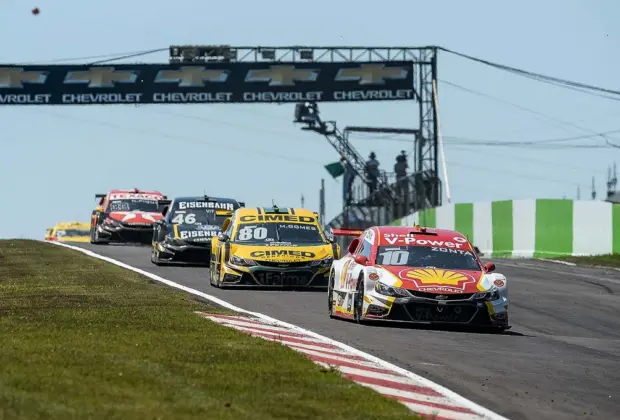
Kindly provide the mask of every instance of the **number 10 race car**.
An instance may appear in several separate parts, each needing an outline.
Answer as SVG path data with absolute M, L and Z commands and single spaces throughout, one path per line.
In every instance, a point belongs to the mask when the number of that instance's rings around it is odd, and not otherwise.
M 508 297 L 507 280 L 502 274 L 494 273 L 495 265 L 489 262 L 483 265 L 468 239 L 456 231 L 418 227 L 385 226 L 368 228 L 359 235 L 359 230 L 333 229 L 333 236 L 359 236 L 349 244 L 347 255 L 333 262 L 329 280 L 328 303 L 330 317 L 353 319 L 359 322 L 377 320 L 430 324 L 457 324 L 491 328 L 498 331 L 508 329 Z

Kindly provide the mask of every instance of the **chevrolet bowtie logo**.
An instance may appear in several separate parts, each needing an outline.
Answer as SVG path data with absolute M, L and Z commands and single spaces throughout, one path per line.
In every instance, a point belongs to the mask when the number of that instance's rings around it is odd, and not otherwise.
M 48 76 L 48 72 L 42 71 L 24 71 L 24 68 L 11 67 L 0 68 L 0 88 L 22 88 L 24 87 L 23 83 L 36 84 L 44 84 Z
M 211 82 L 222 83 L 227 81 L 230 71 L 228 70 L 208 70 L 204 67 L 194 66 L 185 66 L 175 70 L 162 70 L 158 72 L 155 79 L 155 83 L 176 83 L 181 87 L 204 87 L 206 82 Z
M 78 71 L 68 72 L 63 83 L 70 84 L 83 84 L 87 83 L 89 88 L 111 88 L 115 87 L 116 83 L 135 83 L 137 79 L 137 71 L 126 70 L 117 70 L 113 67 L 92 67 L 86 71 Z
M 311 69 L 296 69 L 295 66 L 289 65 L 274 65 L 267 69 L 250 70 L 247 74 L 245 80 L 247 82 L 269 82 L 269 86 L 294 86 L 296 81 L 303 82 L 314 82 L 318 79 L 319 70 Z
M 409 69 L 402 67 L 385 67 L 385 64 L 363 64 L 356 68 L 350 68 L 340 69 L 334 81 L 358 81 L 360 85 L 384 85 L 386 79 L 404 79 L 408 76 Z

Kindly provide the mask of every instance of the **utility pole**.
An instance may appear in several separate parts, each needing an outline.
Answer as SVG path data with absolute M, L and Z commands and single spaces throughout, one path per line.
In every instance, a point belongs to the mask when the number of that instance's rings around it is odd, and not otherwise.
M 613 173 L 611 167 L 608 167 L 608 172 L 607 193 L 607 198 L 611 197 L 616 191 L 617 181 L 618 183 L 617 176 L 617 169 L 616 164 L 614 161 L 613 168 Z
M 301 208 L 305 208 L 305 199 L 303 193 L 301 196 Z
M 577 195 L 576 199 L 579 200 L 580 200 L 580 187 L 578 184 L 577 189 Z
M 319 216 L 321 225 L 324 226 L 325 220 L 325 180 L 321 178 L 321 184 L 319 200 Z
M 593 175 L 592 180 L 592 187 L 591 185 L 592 190 L 591 192 L 592 200 L 595 200 L 596 198 L 595 178 Z

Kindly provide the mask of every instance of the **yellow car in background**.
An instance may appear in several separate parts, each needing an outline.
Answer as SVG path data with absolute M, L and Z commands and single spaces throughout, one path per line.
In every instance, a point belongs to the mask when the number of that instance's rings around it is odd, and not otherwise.
M 61 242 L 90 242 L 90 223 L 86 222 L 64 222 L 62 223 L 58 223 L 53 229 L 51 234 L 52 238 L 51 240 L 55 240 Z
M 223 222 L 222 233 L 212 239 L 210 271 L 210 285 L 221 288 L 230 287 L 251 287 L 321 289 L 327 289 L 330 268 L 334 259 L 340 258 L 340 249 L 333 239 L 328 239 L 320 225 L 317 213 L 306 209 L 296 208 L 279 208 L 275 206 L 269 208 L 240 208 L 235 210 L 231 217 Z

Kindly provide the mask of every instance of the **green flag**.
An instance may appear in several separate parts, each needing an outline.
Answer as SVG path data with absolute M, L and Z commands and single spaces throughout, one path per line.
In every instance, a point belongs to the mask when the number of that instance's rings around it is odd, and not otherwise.
M 342 164 L 339 162 L 335 162 L 327 165 L 325 165 L 325 168 L 328 172 L 333 178 L 336 178 L 340 176 L 344 173 L 344 169 Z

